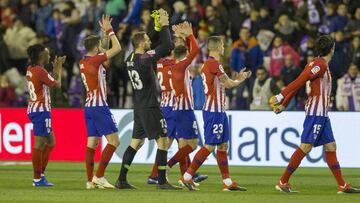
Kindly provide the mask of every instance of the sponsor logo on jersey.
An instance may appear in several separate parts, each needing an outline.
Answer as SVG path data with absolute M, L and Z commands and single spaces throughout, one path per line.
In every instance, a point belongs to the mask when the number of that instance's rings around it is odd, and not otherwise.
M 320 71 L 320 67 L 318 66 L 314 66 L 311 70 L 312 73 L 315 74 L 319 72 Z

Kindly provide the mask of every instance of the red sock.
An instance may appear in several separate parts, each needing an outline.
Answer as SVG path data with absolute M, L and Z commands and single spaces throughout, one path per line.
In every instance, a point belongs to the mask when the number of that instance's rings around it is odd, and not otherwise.
M 297 149 L 293 154 L 290 160 L 286 170 L 284 172 L 281 178 L 281 182 L 284 183 L 288 183 L 289 179 L 292 174 L 299 166 L 302 160 L 306 155 L 300 148 L 297 148 Z
M 33 147 L 32 157 L 33 173 L 33 178 L 35 179 L 39 179 L 41 178 L 42 168 L 42 150 L 34 148 Z
M 193 150 L 191 146 L 189 145 L 187 145 L 179 149 L 177 153 L 169 160 L 167 164 L 170 168 L 174 165 L 179 162 L 181 162 L 186 159 L 184 158 L 189 155 Z
M 150 177 L 153 178 L 157 177 L 158 175 L 158 169 L 156 161 L 155 162 L 153 165 L 152 171 Z
M 47 166 L 50 154 L 53 148 L 53 147 L 48 146 L 50 145 L 45 145 L 45 146 L 42 153 L 42 173 L 44 173 Z
M 335 151 L 333 152 L 328 151 L 325 153 L 326 159 L 328 166 L 332 172 L 336 180 L 338 185 L 340 186 L 344 186 L 345 184 L 345 182 L 342 176 L 341 169 L 339 163 L 337 159 L 336 153 Z
M 107 166 L 113 154 L 116 149 L 116 147 L 112 145 L 108 144 L 107 145 L 102 153 L 101 161 L 100 161 L 98 169 L 96 173 L 96 176 L 99 178 L 104 176 L 104 173 Z
M 86 162 L 87 178 L 88 182 L 91 182 L 93 177 L 94 165 L 94 159 L 95 149 L 94 149 L 87 147 L 86 152 Z
M 216 159 L 217 159 L 217 163 L 221 173 L 223 179 L 225 179 L 229 178 L 229 174 L 228 161 L 227 152 L 225 151 L 221 151 L 217 150 Z
M 190 165 L 191 163 L 191 161 L 189 165 L 190 158 L 189 155 L 187 156 L 186 156 L 184 160 L 180 162 L 179 163 L 181 175 L 185 175 L 184 174 Z
M 196 154 L 194 158 L 186 172 L 194 176 L 197 170 L 203 163 L 211 152 L 206 148 L 203 146 Z

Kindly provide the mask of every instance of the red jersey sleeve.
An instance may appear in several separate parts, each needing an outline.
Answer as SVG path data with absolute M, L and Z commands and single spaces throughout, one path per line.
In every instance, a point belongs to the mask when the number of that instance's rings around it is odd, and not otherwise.
M 326 71 L 327 70 L 327 66 L 324 62 L 319 60 L 315 60 L 315 61 L 310 62 L 305 68 L 302 73 L 298 76 L 298 78 L 289 84 L 281 93 L 285 99 L 289 93 L 290 94 L 291 92 L 295 92 L 294 94 L 304 85 L 305 85 L 308 80 L 313 80 L 319 77 L 322 77 Z
M 39 69 L 38 76 L 38 80 L 39 80 L 46 85 L 50 87 L 52 87 L 56 86 L 57 82 L 55 80 L 46 70 L 42 68 L 43 69 Z
M 193 60 L 197 55 L 199 52 L 199 47 L 195 38 L 194 35 L 191 35 L 186 39 L 190 41 L 190 52 L 187 54 L 185 59 L 179 62 L 179 67 L 176 67 L 184 70 L 191 64 Z
M 222 66 L 219 62 L 215 61 L 211 61 L 213 62 L 210 62 L 209 66 L 210 70 L 211 73 L 219 77 L 225 74 L 225 72 Z

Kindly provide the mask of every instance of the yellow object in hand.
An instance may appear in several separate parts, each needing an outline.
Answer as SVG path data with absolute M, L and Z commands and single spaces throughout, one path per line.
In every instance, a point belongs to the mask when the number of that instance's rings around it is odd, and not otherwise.
M 158 10 L 154 10 L 151 15 L 152 18 L 154 18 L 154 27 L 155 31 L 159 31 L 157 32 L 161 31 L 161 25 L 159 21 L 160 17 L 160 12 Z

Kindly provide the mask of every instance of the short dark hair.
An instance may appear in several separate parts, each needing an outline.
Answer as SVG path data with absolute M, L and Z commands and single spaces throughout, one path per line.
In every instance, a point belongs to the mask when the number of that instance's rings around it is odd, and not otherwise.
M 318 38 L 315 43 L 316 54 L 321 57 L 328 55 L 331 51 L 335 44 L 335 42 L 333 38 L 331 36 L 327 35 L 323 35 Z
M 139 32 L 135 33 L 132 37 L 132 44 L 135 49 L 139 47 L 140 43 L 144 41 L 145 39 L 146 32 L 140 31 L 142 32 Z
M 259 65 L 256 69 L 256 71 L 261 70 L 262 70 L 266 73 L 267 73 L 267 69 L 262 65 Z
M 99 36 L 91 35 L 87 37 L 84 40 L 84 45 L 85 49 L 87 52 L 91 51 L 96 47 L 98 47 L 100 42 L 100 38 Z
M 44 45 L 40 44 L 36 44 L 31 46 L 27 49 L 28 58 L 29 56 L 30 64 L 32 64 L 33 65 L 38 63 L 40 53 L 44 51 L 47 48 Z
M 185 56 L 187 52 L 187 48 L 185 46 L 181 45 L 178 45 L 180 46 L 175 47 L 174 51 L 174 55 L 176 59 L 181 59 Z
M 213 50 L 215 46 L 216 48 L 218 44 L 218 43 L 222 42 L 222 37 L 220 36 L 212 36 L 208 38 L 207 41 L 207 46 L 209 50 Z

